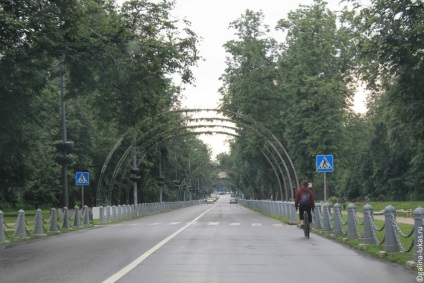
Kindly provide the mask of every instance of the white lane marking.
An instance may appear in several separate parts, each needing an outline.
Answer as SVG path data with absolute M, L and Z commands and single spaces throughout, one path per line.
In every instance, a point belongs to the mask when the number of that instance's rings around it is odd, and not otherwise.
M 129 225 L 133 226 L 137 226 L 141 224 L 139 223 L 133 223 Z
M 182 222 L 174 222 L 170 223 L 170 225 L 175 225 L 180 223 Z
M 214 208 L 216 207 L 214 205 L 213 207 L 209 209 L 184 226 L 163 240 L 155 246 L 143 254 L 135 260 L 107 279 L 102 282 L 105 283 L 113 283 L 117 281 L 141 263 L 152 254 L 176 236 L 186 229 L 192 224 L 202 217 L 204 215 Z
M 262 226 L 262 224 L 260 223 L 252 223 L 252 226 Z
M 241 224 L 239 223 L 232 223 L 229 225 L 234 226 L 239 226 Z
M 209 222 L 208 225 L 214 225 L 215 226 L 219 224 L 219 222 Z
M 163 223 L 161 222 L 156 222 L 158 223 L 153 223 L 147 224 L 150 226 L 155 226 Z
M 282 227 L 284 225 L 282 224 L 271 224 L 274 226 L 278 227 Z

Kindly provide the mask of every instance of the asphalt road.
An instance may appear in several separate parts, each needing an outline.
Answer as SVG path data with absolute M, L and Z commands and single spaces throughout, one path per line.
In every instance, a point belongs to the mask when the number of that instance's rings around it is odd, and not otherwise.
M 380 261 L 327 239 L 311 234 L 311 239 L 305 239 L 301 230 L 294 226 L 286 225 L 236 204 L 229 204 L 229 196 L 223 196 L 215 205 L 201 205 L 143 217 L 133 220 L 44 238 L 12 245 L 0 247 L 0 282 L 137 282 L 161 283 L 184 282 L 223 282 L 227 283 L 272 282 L 370 282 L 399 283 L 415 282 L 416 272 L 410 271 L 393 264 Z

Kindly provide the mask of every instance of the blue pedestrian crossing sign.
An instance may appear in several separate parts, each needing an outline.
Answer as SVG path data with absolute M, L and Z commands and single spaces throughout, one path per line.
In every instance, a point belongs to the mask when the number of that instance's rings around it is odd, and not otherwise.
M 89 184 L 89 173 L 87 172 L 76 172 L 75 180 L 76 182 L 76 186 L 88 186 Z
M 317 155 L 316 158 L 316 171 L 319 172 L 333 172 L 334 170 L 333 159 L 333 155 Z

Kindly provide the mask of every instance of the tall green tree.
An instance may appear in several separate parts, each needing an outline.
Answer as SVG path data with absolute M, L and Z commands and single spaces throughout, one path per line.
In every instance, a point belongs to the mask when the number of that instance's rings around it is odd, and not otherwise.
M 105 10 L 101 14 L 108 14 L 106 20 L 98 21 L 98 25 L 88 28 L 81 36 L 80 41 L 87 41 L 93 44 L 95 48 L 90 48 L 85 52 L 80 52 L 70 59 L 71 86 L 72 94 L 77 95 L 88 92 L 95 94 L 95 103 L 103 119 L 114 119 L 119 122 L 122 127 L 135 126 L 138 122 L 169 108 L 177 101 L 180 89 L 174 86 L 170 78 L 171 75 L 180 75 L 182 83 L 191 83 L 194 79 L 190 68 L 195 65 L 199 57 L 197 50 L 198 37 L 189 27 L 189 22 L 181 22 L 173 18 L 170 13 L 175 5 L 174 1 L 163 1 L 156 3 L 142 0 L 132 0 L 124 3 L 118 15 Z M 88 25 L 90 18 L 86 18 L 82 25 L 85 29 Z
M 278 48 L 276 41 L 268 36 L 269 27 L 263 23 L 264 17 L 263 13 L 247 10 L 239 19 L 230 23 L 230 28 L 235 30 L 236 39 L 228 42 L 223 46 L 228 54 L 227 61 L 227 68 L 221 78 L 223 85 L 220 90 L 223 97 L 221 107 L 225 110 L 231 111 L 236 121 L 239 113 L 255 121 L 249 125 L 259 130 L 256 123 L 262 124 L 271 130 L 275 130 L 277 123 L 275 118 L 279 111 L 277 107 L 269 107 L 280 103 L 276 83 L 278 76 L 276 69 L 276 59 Z M 257 169 L 258 166 L 265 166 L 263 154 L 265 139 L 256 131 L 239 123 L 239 133 L 241 137 L 237 139 L 232 146 L 233 156 L 237 156 L 243 159 L 238 161 L 241 170 L 252 176 L 256 176 L 265 187 L 271 187 L 269 175 L 263 174 L 266 170 Z
M 344 137 L 346 132 L 345 122 L 351 105 L 353 92 L 348 86 L 351 82 L 351 70 L 354 65 L 352 61 L 352 46 L 353 42 L 348 27 L 338 20 L 336 14 L 330 11 L 325 1 L 315 0 L 312 5 L 301 7 L 295 11 L 290 12 L 287 19 L 280 20 L 278 28 L 287 33 L 286 39 L 279 63 L 281 95 L 284 102 L 281 106 L 281 120 L 284 130 L 284 138 L 295 162 L 300 178 L 307 178 L 313 180 L 315 168 L 315 156 L 319 154 L 333 154 L 336 160 L 341 160 L 346 146 Z
M 64 58 L 68 133 L 69 139 L 75 142 L 75 166 L 70 168 L 70 182 L 73 182 L 72 170 L 93 170 L 92 180 L 96 178 L 108 153 L 116 141 L 129 129 L 148 117 L 170 108 L 178 100 L 179 88 L 173 85 L 169 77 L 174 74 L 180 73 L 182 82 L 191 83 L 193 79 L 190 69 L 198 59 L 196 45 L 199 38 L 190 30 L 188 21 L 182 26 L 168 14 L 174 6 L 174 2 L 128 1 L 120 11 L 112 0 L 62 1 L 1 1 L 0 6 L 0 125 L 1 131 L 0 136 L 0 199 L 15 202 L 25 200 L 30 201 L 35 198 L 44 203 L 54 203 L 58 198 L 59 166 L 54 162 L 55 151 L 54 144 L 59 138 L 59 59 Z
M 263 24 L 264 17 L 262 12 L 254 12 L 248 9 L 240 18 L 230 24 L 230 28 L 234 29 L 237 39 L 227 42 L 224 47 L 229 56 L 227 58 L 227 67 L 224 74 L 221 77 L 223 84 L 220 91 L 223 96 L 222 103 L 222 109 L 249 116 L 257 121 L 272 125 L 273 120 L 276 110 L 269 107 L 270 103 L 279 103 L 277 92 L 275 85 L 278 74 L 275 70 L 276 66 L 276 57 L 278 49 L 277 42 L 273 39 L 266 36 L 269 31 L 269 27 Z
M 422 76 L 424 69 L 424 31 L 424 1 L 386 1 L 374 0 L 371 6 L 362 8 L 355 19 L 354 25 L 363 35 L 360 44 L 360 75 L 368 84 L 369 89 L 373 91 L 371 102 L 380 112 L 370 113 L 375 115 L 374 120 L 379 121 L 378 115 L 383 112 L 386 119 L 379 124 L 386 129 L 386 144 L 391 150 L 392 163 L 401 166 L 392 166 L 390 174 L 387 179 L 380 176 L 376 180 L 386 180 L 382 187 L 388 187 L 388 191 L 397 198 L 408 195 L 423 198 L 423 191 L 418 189 L 423 185 L 424 153 L 424 130 L 420 126 L 424 121 L 423 81 Z M 381 161 L 380 168 L 387 165 Z M 357 1 L 352 2 L 359 6 Z M 380 161 L 375 160 L 376 165 Z

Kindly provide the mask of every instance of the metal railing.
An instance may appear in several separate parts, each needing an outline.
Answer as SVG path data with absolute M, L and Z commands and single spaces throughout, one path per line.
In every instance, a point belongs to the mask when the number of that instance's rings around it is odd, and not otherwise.
M 125 219 L 134 218 L 145 215 L 162 212 L 200 204 L 205 202 L 202 200 L 193 200 L 191 201 L 153 203 L 146 203 L 134 205 L 127 205 L 109 206 L 89 209 L 86 205 L 80 212 L 79 207 L 75 207 L 69 216 L 70 212 L 67 207 L 62 208 L 58 214 L 55 208 L 50 209 L 50 216 L 48 220 L 43 219 L 42 209 L 37 209 L 35 215 L 34 220 L 29 222 L 26 220 L 25 211 L 21 209 L 18 212 L 16 221 L 12 223 L 8 223 L 4 222 L 4 213 L 0 210 L 0 243 L 9 241 L 5 238 L 17 238 L 24 239 L 30 236 L 45 236 L 50 232 L 54 232 L 59 233 L 61 229 L 70 229 L 74 227 L 83 228 L 85 226 L 93 224 L 93 212 L 97 211 L 99 222 L 102 224 Z M 44 224 L 49 224 L 47 229 Z M 28 227 L 34 227 L 29 230 Z
M 384 213 L 384 223 L 381 228 L 377 226 L 374 220 L 374 214 L 372 206 L 367 203 L 363 208 L 363 222 L 359 222 L 356 211 L 356 207 L 353 203 L 348 205 L 347 210 L 347 221 L 343 221 L 341 206 L 338 202 L 332 207 L 333 211 L 332 216 L 330 204 L 326 203 L 324 204 L 316 203 L 313 215 L 313 227 L 316 229 L 326 231 L 338 236 L 345 236 L 349 239 L 360 239 L 366 245 L 384 245 L 385 252 L 410 252 L 414 247 L 414 261 L 417 262 L 419 256 L 423 252 L 422 248 L 424 228 L 424 208 L 420 207 L 416 208 L 413 213 L 414 223 L 412 230 L 405 234 L 400 228 L 397 221 L 395 208 L 391 205 L 386 206 Z M 276 214 L 289 219 L 289 224 L 298 224 L 298 218 L 294 202 L 276 201 L 248 200 L 240 200 L 239 203 L 249 208 L 255 209 L 272 214 Z M 409 246 L 404 246 L 399 238 L 411 238 L 411 242 Z M 376 232 L 384 232 L 384 237 L 379 239 Z M 359 226 L 363 226 L 363 233 L 359 233 Z

